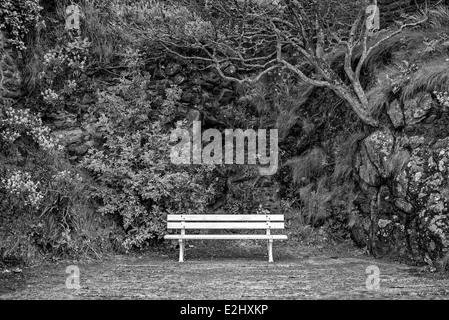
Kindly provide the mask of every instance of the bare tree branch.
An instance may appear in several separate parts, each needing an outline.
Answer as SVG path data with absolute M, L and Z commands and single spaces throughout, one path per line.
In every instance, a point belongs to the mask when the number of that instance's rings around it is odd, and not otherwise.
M 223 79 L 241 84 L 254 84 L 270 73 L 279 69 L 283 69 L 297 76 L 303 82 L 316 87 L 328 87 L 346 102 L 363 122 L 372 126 L 378 126 L 377 120 L 373 117 L 367 96 L 360 79 L 361 73 L 368 57 L 381 45 L 407 28 L 417 26 L 427 21 L 427 17 L 420 21 L 404 24 L 396 30 L 370 44 L 370 32 L 364 24 L 366 20 L 366 5 L 377 0 L 365 0 L 352 5 L 360 7 L 350 25 L 343 21 L 327 21 L 316 13 L 316 1 L 281 0 L 284 9 L 279 9 L 276 5 L 258 6 L 251 1 L 230 0 L 226 3 L 218 0 L 208 5 L 218 14 L 219 21 L 209 21 L 214 27 L 213 36 L 205 39 L 195 34 L 187 34 L 184 29 L 177 32 L 182 36 L 175 37 L 172 32 L 167 36 L 153 36 L 152 40 L 158 41 L 167 52 L 180 58 L 196 60 L 216 69 Z M 332 51 L 335 47 L 344 48 L 344 78 L 337 74 L 327 52 Z M 348 16 L 352 16 L 352 11 L 345 7 L 338 1 L 333 1 L 332 5 L 322 6 L 320 11 L 326 16 L 331 16 L 337 8 Z M 226 69 L 231 62 L 239 72 L 229 75 Z M 361 51 L 360 58 L 355 66 L 353 66 L 355 53 Z M 185 49 L 193 49 L 194 53 L 186 53 Z M 141 31 L 150 37 L 146 30 Z

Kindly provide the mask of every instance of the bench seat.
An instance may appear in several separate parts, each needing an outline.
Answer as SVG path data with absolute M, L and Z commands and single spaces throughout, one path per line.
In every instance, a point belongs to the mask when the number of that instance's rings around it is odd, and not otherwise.
M 186 240 L 258 240 L 267 240 L 268 256 L 269 262 L 273 262 L 272 248 L 273 240 L 287 240 L 287 235 L 271 234 L 271 230 L 278 229 L 284 229 L 284 216 L 276 214 L 272 215 L 238 215 L 222 214 L 218 215 L 210 214 L 204 215 L 167 215 L 167 230 L 180 230 L 179 234 L 167 234 L 164 238 L 168 240 L 178 240 L 180 244 L 180 248 L 179 261 L 183 263 L 184 259 L 185 245 Z M 218 230 L 216 229 L 227 230 L 234 230 L 238 229 L 245 230 L 264 230 L 266 234 L 185 234 L 189 230 Z
M 202 239 L 207 240 L 215 240 L 213 239 L 222 240 L 239 240 L 237 239 L 246 240 L 259 240 L 257 239 L 268 240 L 272 239 L 275 240 L 286 240 L 288 239 L 286 235 L 269 235 L 257 234 L 259 235 L 251 234 L 244 235 L 242 234 L 238 235 L 204 234 L 190 234 L 186 235 L 175 234 L 171 235 L 166 235 L 164 239 L 171 240 L 185 239 L 200 240 Z

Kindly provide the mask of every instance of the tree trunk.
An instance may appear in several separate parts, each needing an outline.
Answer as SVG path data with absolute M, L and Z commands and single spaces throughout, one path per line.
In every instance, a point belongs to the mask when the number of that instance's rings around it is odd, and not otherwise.
M 348 103 L 356 114 L 364 123 L 374 127 L 378 127 L 379 125 L 378 121 L 374 118 L 368 110 L 367 106 L 368 102 L 366 99 L 365 103 L 366 105 L 362 104 L 362 103 L 356 94 L 352 93 L 350 89 L 345 87 L 344 85 L 336 85 L 331 88 L 339 97 Z

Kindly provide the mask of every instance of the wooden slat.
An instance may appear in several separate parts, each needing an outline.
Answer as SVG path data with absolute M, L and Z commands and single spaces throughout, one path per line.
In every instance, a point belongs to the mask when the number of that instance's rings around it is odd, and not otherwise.
M 284 222 L 167 222 L 167 229 L 268 229 L 266 228 L 275 229 L 284 229 Z
M 167 215 L 167 221 L 268 221 L 266 220 L 273 221 L 284 221 L 284 215 L 280 214 L 266 215 L 239 215 L 225 214 L 221 215 L 208 214 L 204 215 Z
M 264 234 L 252 235 L 218 235 L 220 234 L 212 235 L 185 235 L 183 236 L 179 234 L 174 234 L 172 235 L 166 235 L 164 238 L 168 240 L 187 239 L 195 239 L 200 240 L 198 239 L 209 240 L 218 240 L 216 239 L 225 240 L 229 240 L 240 239 L 244 240 L 251 239 L 260 239 L 267 240 L 271 239 L 276 240 L 287 240 L 287 235 L 272 235 L 268 236 Z

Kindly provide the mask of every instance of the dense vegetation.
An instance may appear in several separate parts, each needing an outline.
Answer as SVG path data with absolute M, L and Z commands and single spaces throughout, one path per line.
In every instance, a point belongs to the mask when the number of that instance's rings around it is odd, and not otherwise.
M 338 1 L 339 6 L 329 6 L 327 1 L 176 1 L 81 0 L 77 2 L 82 13 L 80 31 L 64 29 L 68 1 L 24 1 L 8 0 L 0 3 L 0 17 L 2 68 L 0 88 L 4 94 L 0 101 L 0 256 L 2 260 L 17 258 L 29 262 L 43 257 L 85 255 L 99 257 L 106 252 L 139 249 L 161 242 L 165 231 L 165 216 L 170 213 L 229 212 L 233 213 L 280 212 L 286 214 L 290 237 L 307 236 L 307 230 L 318 228 L 332 241 L 352 240 L 375 255 L 387 250 L 373 242 L 385 242 L 372 225 L 383 225 L 381 205 L 373 209 L 372 190 L 364 184 L 362 144 L 380 129 L 390 128 L 395 134 L 428 130 L 392 124 L 388 105 L 395 99 L 403 103 L 421 92 L 429 92 L 443 115 L 449 101 L 446 63 L 449 58 L 449 13 L 444 6 L 406 18 L 404 23 L 365 37 L 364 16 L 353 1 Z M 259 177 L 256 165 L 175 165 L 170 162 L 171 134 L 189 126 L 193 120 L 201 120 L 204 128 L 275 128 L 279 129 L 280 167 L 275 176 Z M 447 256 L 446 224 L 424 226 L 442 238 L 426 233 L 429 243 L 419 240 L 416 249 L 411 239 L 408 255 L 418 262 L 425 261 L 428 246 L 434 246 L 429 260 L 440 262 Z M 389 173 L 382 176 L 384 183 L 375 183 L 377 204 L 381 188 L 398 177 L 408 159 L 402 151 L 388 159 Z M 441 123 L 433 124 L 435 140 L 447 137 Z M 327 9 L 327 16 L 320 20 L 310 12 Z M 305 29 L 300 31 L 292 25 L 300 15 Z M 364 228 L 364 215 L 368 212 L 371 226 Z M 367 53 L 374 42 L 380 44 Z M 325 25 L 332 17 L 336 23 Z M 414 204 L 417 213 L 422 204 Z M 283 24 L 273 17 L 282 17 Z M 272 29 L 267 21 L 274 21 Z

